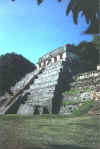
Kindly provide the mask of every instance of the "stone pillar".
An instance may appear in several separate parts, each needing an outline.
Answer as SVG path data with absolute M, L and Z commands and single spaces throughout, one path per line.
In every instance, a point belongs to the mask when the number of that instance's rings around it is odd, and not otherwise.
M 36 64 L 37 69 L 41 68 L 39 66 L 39 64 Z
M 52 110 L 53 106 L 52 99 L 48 101 L 48 110 L 49 114 L 52 114 Z
M 54 57 L 52 57 L 51 60 L 52 63 L 54 63 Z
M 26 104 L 28 103 L 24 104 L 21 104 L 17 112 L 18 115 L 23 115 L 30 116 L 31 115 L 32 117 L 33 113 L 33 106 L 30 104 Z
M 45 60 L 43 63 L 43 66 L 45 66 Z
M 66 55 L 67 57 L 66 52 L 64 52 L 62 56 L 62 59 L 65 60 L 66 60 Z
M 67 45 L 64 45 L 64 51 L 67 51 Z
M 45 63 L 47 67 L 48 64 L 48 60 L 47 59 Z
M 35 114 L 39 115 L 40 114 L 39 107 L 40 106 L 34 106 L 34 116 Z
M 57 61 L 61 60 L 60 59 L 60 55 L 57 55 Z
M 97 66 L 97 70 L 99 70 L 100 72 L 100 64 L 98 65 Z
M 34 116 L 35 109 L 34 105 L 33 108 L 33 114 Z
M 54 62 L 58 61 L 57 60 L 57 56 L 54 57 Z
M 43 107 L 39 107 L 39 114 L 42 115 L 43 113 Z
M 41 61 L 41 67 L 45 66 L 44 65 L 43 61 L 42 63 Z
M 60 60 L 62 60 L 62 52 L 60 55 Z

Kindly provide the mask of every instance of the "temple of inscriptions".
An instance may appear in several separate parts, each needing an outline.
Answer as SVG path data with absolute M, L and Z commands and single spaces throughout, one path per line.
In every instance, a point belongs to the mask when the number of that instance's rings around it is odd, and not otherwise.
M 74 48 L 72 45 L 67 44 L 48 53 L 41 57 L 40 58 L 37 64 L 37 69 L 34 71 L 25 75 L 26 76 L 14 85 L 16 86 L 11 87 L 11 91 L 13 94 L 13 96 L 8 93 L 5 93 L 5 96 L 1 97 L 0 110 L 0 114 L 9 114 L 14 113 L 22 115 L 46 114 L 51 113 L 60 113 L 62 105 L 63 105 L 63 99 L 62 94 L 65 90 L 69 90 L 71 86 L 70 85 L 73 81 L 72 77 L 75 71 L 71 66 L 72 62 L 70 56 L 77 57 L 73 52 Z M 96 73 L 100 75 L 100 65 L 96 68 L 98 69 Z M 82 75 L 79 75 L 76 80 L 82 80 Z M 78 62 L 75 67 L 78 68 Z M 92 77 L 87 74 L 87 77 Z M 86 76 L 83 75 L 84 80 Z

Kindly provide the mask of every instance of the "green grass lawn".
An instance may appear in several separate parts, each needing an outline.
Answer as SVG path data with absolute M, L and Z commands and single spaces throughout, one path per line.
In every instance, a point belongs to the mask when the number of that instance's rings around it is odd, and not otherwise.
M 51 149 L 100 149 L 99 143 L 100 141 L 100 117 L 98 116 L 89 116 L 73 117 L 63 116 L 49 115 L 41 116 L 25 117 L 14 115 L 8 115 L 4 116 L 0 116 L 0 149 Z

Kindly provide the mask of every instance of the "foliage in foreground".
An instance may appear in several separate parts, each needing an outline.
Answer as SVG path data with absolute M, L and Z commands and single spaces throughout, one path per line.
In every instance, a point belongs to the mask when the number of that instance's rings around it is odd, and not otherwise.
M 70 11 L 72 11 L 74 23 L 77 24 L 78 20 L 77 22 L 80 11 L 81 13 L 82 11 L 81 15 L 84 16 L 85 16 L 86 21 L 89 25 L 90 24 L 88 29 L 84 32 L 87 33 L 92 34 L 96 34 L 100 33 L 99 27 L 100 21 L 100 17 L 99 4 L 99 0 L 70 0 L 66 10 L 66 15 L 69 15 Z M 45 0 L 37 0 L 38 5 L 39 5 Z M 63 0 L 58 0 L 58 2 L 60 2 Z M 16 0 L 12 0 L 10 1 L 14 1 Z

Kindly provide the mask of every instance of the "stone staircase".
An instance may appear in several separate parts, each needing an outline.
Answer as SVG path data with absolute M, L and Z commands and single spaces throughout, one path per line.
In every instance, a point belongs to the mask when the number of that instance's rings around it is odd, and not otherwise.
M 12 95 L 8 93 L 7 93 L 2 97 L 0 97 L 0 114 L 12 114 L 16 113 L 22 115 L 32 115 L 36 114 L 53 113 L 57 113 L 61 112 L 60 109 L 63 104 L 63 101 L 67 101 L 69 102 L 73 100 L 76 102 L 78 101 L 79 97 L 83 100 L 84 97 L 88 96 L 88 98 L 90 97 L 88 94 L 88 89 L 94 90 L 95 89 L 95 85 L 99 85 L 100 83 L 100 71 L 96 71 L 92 72 L 78 74 L 73 76 L 71 68 L 67 61 L 59 60 L 54 63 L 50 63 L 46 66 L 41 68 L 42 69 L 37 69 L 33 72 L 26 74 L 25 77 L 15 84 L 15 86 L 11 87 L 11 91 Z M 81 95 L 81 92 L 76 94 L 68 95 L 65 97 L 61 94 L 65 91 L 74 90 L 74 92 L 82 89 L 83 90 Z M 68 107 L 72 110 L 70 106 Z
M 56 90 L 56 88 L 59 83 L 59 79 L 61 71 L 63 68 L 63 61 L 59 61 L 53 64 L 50 64 L 46 67 L 45 68 L 42 73 L 38 75 L 38 78 L 34 80 L 34 84 L 33 82 L 28 89 L 23 91 L 25 92 L 22 94 L 25 95 L 26 93 L 30 93 L 29 94 L 25 103 L 20 105 L 19 109 L 17 113 L 19 114 L 26 115 L 30 114 L 33 115 L 35 113 L 41 113 L 39 114 L 46 113 L 52 113 L 53 103 L 54 97 L 56 93 L 56 97 L 57 97 L 59 93 L 57 88 Z
M 12 94 L 6 93 L 5 94 L 3 97 L 0 97 L 0 114 L 14 114 L 16 113 L 22 115 L 29 115 L 47 113 L 58 113 L 60 107 L 61 101 L 61 94 L 63 90 L 67 84 L 68 80 L 68 75 L 65 75 L 67 71 L 68 73 L 67 64 L 65 61 L 58 61 L 53 64 L 51 62 L 47 67 L 39 69 L 37 69 L 33 72 L 26 74 L 24 78 L 23 78 L 18 82 L 10 89 Z M 67 79 L 67 83 L 66 81 Z
M 0 98 L 0 114 L 4 114 L 8 112 L 11 107 L 15 104 L 16 104 L 17 101 L 25 89 L 26 88 L 29 86 L 38 75 L 41 71 L 42 70 L 34 70 L 36 71 L 26 74 L 24 78 L 23 78 L 18 82 L 14 85 L 16 86 L 11 87 L 11 94 L 7 93 L 5 93 L 5 95 L 1 97 Z

